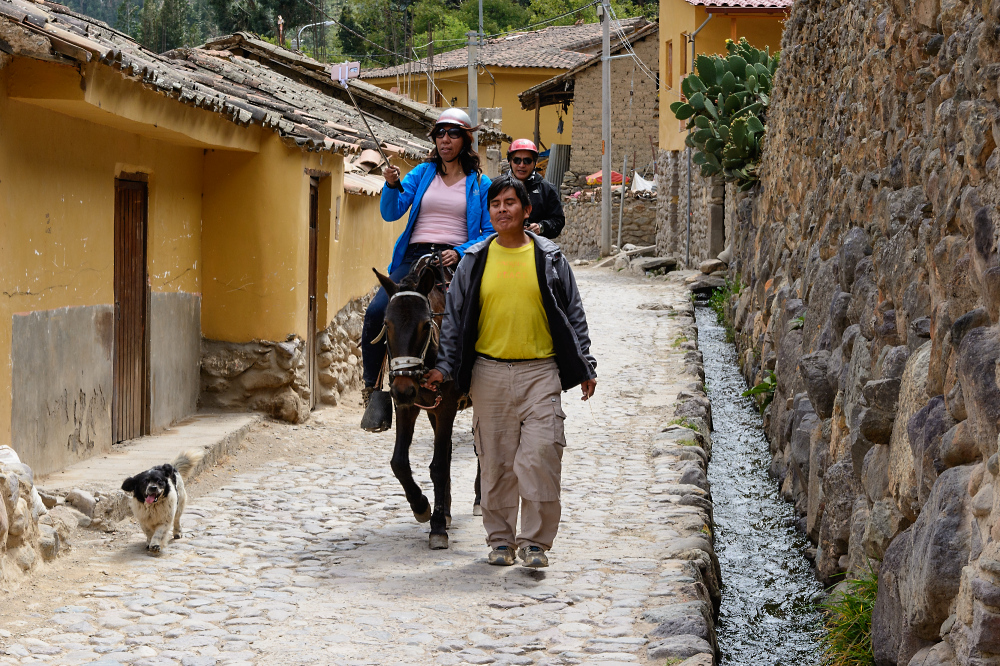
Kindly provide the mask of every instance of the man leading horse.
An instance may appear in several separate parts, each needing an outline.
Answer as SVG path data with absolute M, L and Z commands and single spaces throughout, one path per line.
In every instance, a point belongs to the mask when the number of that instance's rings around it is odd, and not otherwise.
M 440 383 L 454 380 L 459 392 L 469 392 L 473 402 L 474 440 L 482 471 L 482 512 L 491 551 L 487 560 L 494 565 L 513 565 L 517 554 L 528 567 L 548 567 L 547 551 L 552 547 L 560 521 L 561 462 L 565 441 L 561 392 L 581 385 L 583 401 L 591 398 L 596 388 L 596 361 L 591 354 L 587 321 L 573 273 L 557 245 L 524 229 L 524 221 L 531 211 L 530 197 L 523 182 L 508 175 L 491 183 L 487 195 L 491 224 L 497 233 L 465 250 L 448 292 L 437 361 L 424 378 L 424 387 L 435 390 Z M 521 532 L 516 533 L 520 502 Z

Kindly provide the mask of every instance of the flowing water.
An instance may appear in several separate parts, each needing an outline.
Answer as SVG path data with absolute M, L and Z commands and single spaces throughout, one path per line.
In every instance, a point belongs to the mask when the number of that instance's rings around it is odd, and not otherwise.
M 771 457 L 760 417 L 751 400 L 740 396 L 747 386 L 738 370 L 736 348 L 725 340 L 725 332 L 710 309 L 697 307 L 699 338 L 714 421 L 713 452 L 708 474 L 713 494 L 716 535 L 715 548 L 720 561 L 724 589 L 717 631 L 723 666 L 812 666 L 820 663 L 821 651 L 817 641 L 822 632 L 821 617 L 815 605 L 822 600 L 823 591 L 803 554 L 810 544 L 804 535 L 793 527 L 796 517 L 792 505 L 780 497 L 777 482 L 767 474 Z

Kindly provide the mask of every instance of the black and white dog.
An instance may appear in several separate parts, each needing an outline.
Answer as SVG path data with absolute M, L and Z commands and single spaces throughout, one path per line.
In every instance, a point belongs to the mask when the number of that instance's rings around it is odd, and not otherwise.
M 203 451 L 190 450 L 181 453 L 172 464 L 159 465 L 137 475 L 126 479 L 121 486 L 122 490 L 131 494 L 130 503 L 133 512 L 147 539 L 147 550 L 158 554 L 170 540 L 172 527 L 173 538 L 181 538 L 180 519 L 185 507 L 187 496 L 184 485 L 184 480 L 203 458 Z

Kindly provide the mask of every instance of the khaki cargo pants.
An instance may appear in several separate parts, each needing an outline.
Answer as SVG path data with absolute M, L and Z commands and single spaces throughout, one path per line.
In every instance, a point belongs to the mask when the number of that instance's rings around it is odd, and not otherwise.
M 503 545 L 514 547 L 538 546 L 546 550 L 551 547 L 557 532 L 561 511 L 560 498 L 561 460 L 565 444 L 564 425 L 565 415 L 561 406 L 561 384 L 555 359 L 548 359 L 514 362 L 496 361 L 478 357 L 473 370 L 470 393 L 473 402 L 474 441 L 481 468 L 481 503 L 488 544 L 493 548 Z M 521 530 L 515 538 L 520 500 Z

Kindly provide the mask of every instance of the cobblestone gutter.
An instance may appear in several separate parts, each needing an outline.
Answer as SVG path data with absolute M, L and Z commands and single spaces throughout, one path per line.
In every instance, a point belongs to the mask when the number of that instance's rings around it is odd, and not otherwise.
M 654 439 L 650 450 L 656 483 L 651 489 L 654 505 L 659 505 L 651 519 L 671 526 L 676 536 L 667 543 L 663 557 L 666 562 L 661 574 L 662 585 L 651 595 L 663 601 L 663 605 L 651 607 L 643 613 L 642 619 L 656 625 L 648 635 L 647 653 L 650 660 L 683 659 L 683 666 L 707 666 L 714 663 L 714 655 L 718 654 L 715 632 L 715 623 L 721 599 L 721 572 L 715 551 L 711 491 L 707 477 L 707 467 L 711 457 L 711 405 L 705 392 L 702 356 L 697 344 L 698 334 L 692 304 L 674 308 L 680 328 L 679 346 L 684 352 L 682 374 L 691 380 L 677 395 L 673 407 L 674 417 Z

